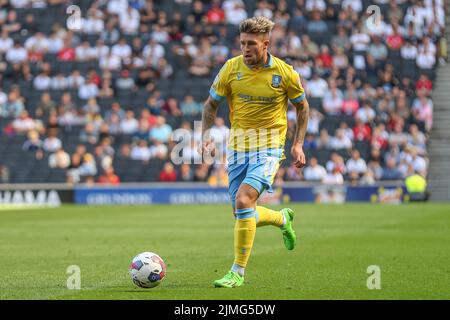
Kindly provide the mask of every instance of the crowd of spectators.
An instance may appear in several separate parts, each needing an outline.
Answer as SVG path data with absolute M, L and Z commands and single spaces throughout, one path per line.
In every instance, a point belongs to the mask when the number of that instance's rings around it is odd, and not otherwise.
M 447 58 L 445 38 L 445 8 L 442 0 L 422 0 L 370 1 L 382 8 L 380 22 L 372 25 L 365 13 L 365 0 L 297 0 L 293 1 L 191 0 L 160 1 L 156 0 L 104 0 L 88 1 L 81 11 L 82 21 L 80 30 L 71 30 L 57 21 L 41 21 L 36 13 L 47 8 L 59 8 L 62 14 L 72 1 L 58 0 L 0 0 L 0 117 L 12 120 L 2 129 L 2 134 L 26 136 L 23 151 L 35 153 L 37 159 L 48 159 L 49 167 L 67 170 L 67 182 L 119 183 L 123 177 L 115 173 L 115 159 L 122 158 L 152 164 L 154 160 L 164 163 L 156 181 L 207 181 L 212 185 L 227 186 L 226 164 L 173 165 L 169 158 L 175 143 L 170 140 L 174 118 L 180 118 L 181 128 L 192 130 L 192 123 L 182 119 L 200 119 L 202 104 L 210 89 L 204 85 L 202 98 L 191 94 L 175 97 L 159 86 L 161 81 L 179 80 L 196 83 L 197 79 L 211 79 L 226 60 L 240 53 L 237 29 L 239 22 L 248 17 L 263 15 L 274 20 L 276 24 L 271 36 L 271 53 L 290 62 L 298 72 L 312 107 L 304 150 L 310 155 L 308 165 L 301 173 L 287 161 L 280 169 L 275 181 L 321 181 L 331 183 L 373 184 L 377 180 L 403 179 L 414 171 L 427 176 L 427 143 L 433 124 L 433 103 L 431 97 L 436 66 L 445 63 Z M 212 132 L 225 150 L 228 131 L 226 113 L 217 119 Z M 61 133 L 74 126 L 80 126 L 75 152 L 67 151 Z M 288 112 L 288 145 L 293 136 L 296 120 L 295 111 L 291 105 Z M 181 155 L 184 159 L 195 160 L 198 139 L 192 139 L 192 145 Z M 24 83 L 40 96 L 33 105 L 23 87 Z M 146 103 L 137 105 L 133 95 L 145 91 Z M 131 92 L 125 105 L 116 99 L 118 92 Z M 330 156 L 324 159 L 315 155 L 322 150 L 328 150 Z M 397 65 L 399 61 L 413 67 L 405 70 Z M 363 155 L 358 147 L 362 145 L 369 147 Z M 52 25 L 43 32 L 43 24 Z M 64 68 L 68 64 L 82 67 Z M 109 101 L 105 109 L 102 101 Z M 126 142 L 121 136 L 131 137 Z

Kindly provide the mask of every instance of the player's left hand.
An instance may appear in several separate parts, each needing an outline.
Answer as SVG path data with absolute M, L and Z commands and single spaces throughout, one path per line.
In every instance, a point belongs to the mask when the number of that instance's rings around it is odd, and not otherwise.
M 302 168 L 305 166 L 306 162 L 306 157 L 303 151 L 303 149 L 301 145 L 299 144 L 294 144 L 291 149 L 291 153 L 293 157 L 293 161 L 295 166 L 298 168 Z

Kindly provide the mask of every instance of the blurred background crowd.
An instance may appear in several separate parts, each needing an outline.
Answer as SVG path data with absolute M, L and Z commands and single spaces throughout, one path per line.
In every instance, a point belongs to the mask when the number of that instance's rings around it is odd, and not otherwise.
M 277 23 L 272 33 L 270 52 L 291 64 L 299 73 L 311 107 L 310 119 L 304 148 L 308 159 L 307 167 L 301 172 L 292 165 L 289 155 L 276 176 L 275 184 L 291 181 L 319 181 L 330 184 L 370 185 L 380 180 L 401 180 L 414 173 L 427 177 L 427 143 L 433 124 L 433 103 L 431 95 L 438 65 L 448 62 L 444 33 L 446 8 L 443 0 L 342 0 L 221 1 L 179 0 L 166 1 L 150 0 L 71 1 L 61 0 L 0 0 L 0 182 L 32 182 L 107 183 L 165 181 L 205 181 L 214 186 L 227 186 L 226 164 L 194 164 L 200 132 L 193 132 L 191 144 L 180 155 L 187 163 L 176 165 L 169 158 L 176 143 L 170 136 L 175 129 L 194 130 L 194 121 L 199 120 L 212 80 L 226 60 L 240 54 L 238 24 L 249 16 L 265 16 Z M 222 104 L 212 134 L 219 146 L 225 149 L 229 133 L 228 107 Z M 68 22 L 78 11 L 67 13 L 66 9 L 73 4 L 80 8 L 81 30 L 70 30 Z M 289 105 L 287 151 L 292 143 L 296 120 L 295 110 Z M 368 5 L 377 5 L 380 9 L 379 20 L 366 14 Z

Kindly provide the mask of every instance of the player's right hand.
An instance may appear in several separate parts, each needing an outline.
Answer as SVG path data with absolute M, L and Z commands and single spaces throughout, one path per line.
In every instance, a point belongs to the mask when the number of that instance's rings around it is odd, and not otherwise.
M 302 146 L 296 143 L 295 142 L 291 149 L 291 153 L 293 157 L 293 161 L 295 166 L 298 168 L 302 168 L 305 166 L 306 162 L 306 157 L 303 151 L 303 150 Z
M 215 156 L 215 144 L 210 140 L 206 140 L 208 141 L 203 141 L 201 145 L 199 146 L 198 151 L 201 156 L 202 154 L 202 157 L 207 156 Z

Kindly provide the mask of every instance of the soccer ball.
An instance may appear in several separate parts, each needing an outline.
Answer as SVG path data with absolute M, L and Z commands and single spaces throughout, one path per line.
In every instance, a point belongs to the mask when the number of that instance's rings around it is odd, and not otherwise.
M 134 257 L 130 266 L 129 271 L 131 278 L 135 285 L 144 288 L 152 288 L 158 286 L 165 277 L 166 273 L 166 266 L 164 262 L 160 256 L 154 253 L 150 252 L 143 252 Z

